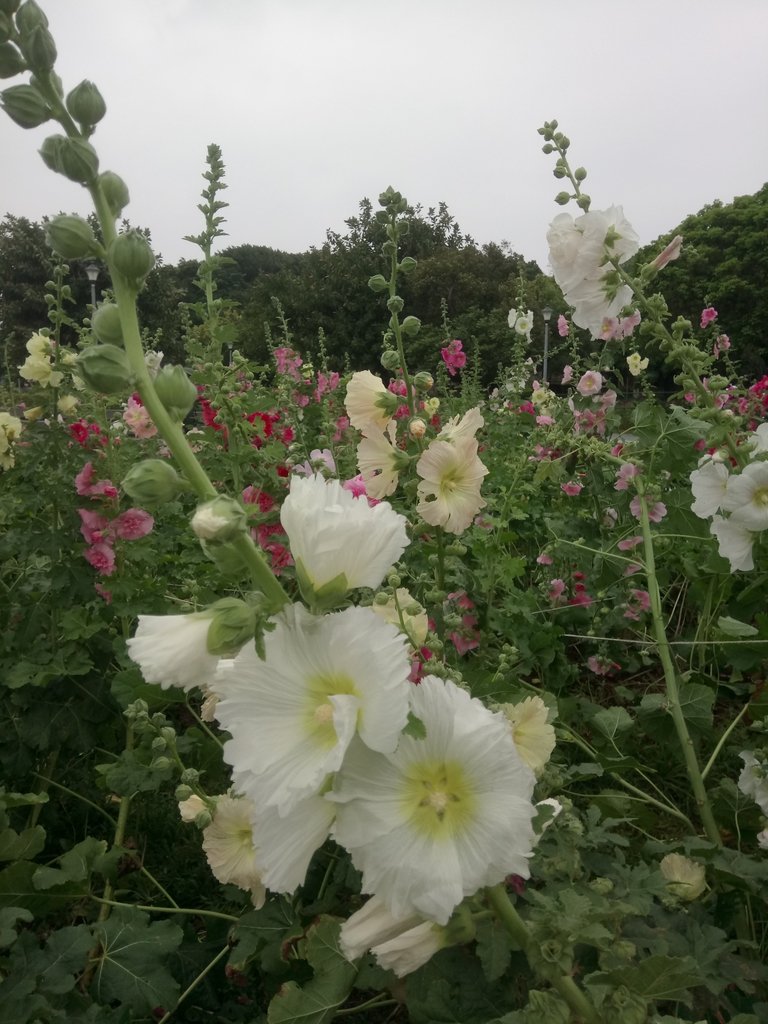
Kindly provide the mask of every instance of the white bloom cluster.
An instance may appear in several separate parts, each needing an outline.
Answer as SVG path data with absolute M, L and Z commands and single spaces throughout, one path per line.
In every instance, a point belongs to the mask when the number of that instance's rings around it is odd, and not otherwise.
M 569 304 L 574 308 L 573 320 L 576 325 L 589 330 L 596 339 L 600 336 L 605 320 L 614 317 L 631 302 L 632 292 L 629 286 L 620 282 L 609 259 L 621 265 L 638 250 L 638 236 L 624 216 L 621 207 L 613 206 L 604 211 L 589 211 L 574 219 L 570 214 L 562 213 L 553 220 L 547 235 L 550 248 L 549 261 L 555 278 Z

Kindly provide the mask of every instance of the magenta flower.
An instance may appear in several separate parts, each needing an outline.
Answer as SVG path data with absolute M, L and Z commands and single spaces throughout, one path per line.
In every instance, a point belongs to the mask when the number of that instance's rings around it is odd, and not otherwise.
M 101 542 L 104 538 L 109 526 L 109 520 L 105 517 L 91 510 L 85 509 L 77 509 L 81 519 L 81 532 L 87 544 L 93 544 Z
M 574 481 L 570 481 L 561 485 L 561 490 L 568 496 L 577 496 L 583 488 L 584 486 Z
M 317 378 L 317 386 L 315 390 L 315 398 L 317 402 L 320 402 L 323 395 L 332 392 L 339 386 L 340 376 L 338 372 L 333 372 L 326 374 L 320 371 Z
M 149 513 L 141 509 L 132 508 L 121 513 L 111 524 L 111 530 L 116 537 L 125 540 L 137 540 L 147 535 L 152 531 L 154 524 L 154 519 Z
M 94 481 L 95 474 L 95 470 L 91 462 L 87 462 L 81 471 L 75 476 L 75 485 L 77 494 L 81 496 L 103 496 L 107 498 L 116 498 L 118 494 L 118 490 L 112 482 L 108 480 L 100 480 Z
M 710 306 L 701 311 L 700 326 L 703 330 L 716 319 L 718 315 L 717 311 L 714 307 Z
M 366 484 L 361 473 L 341 483 L 343 488 L 344 489 L 350 491 L 354 497 L 367 496 Z
M 463 351 L 462 341 L 458 339 L 454 339 L 441 349 L 441 355 L 449 374 L 454 377 L 457 371 L 466 365 L 466 355 Z

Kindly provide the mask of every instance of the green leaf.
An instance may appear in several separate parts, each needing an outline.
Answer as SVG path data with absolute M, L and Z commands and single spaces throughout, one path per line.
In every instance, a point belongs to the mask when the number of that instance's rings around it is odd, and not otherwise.
M 163 960 L 180 945 L 183 937 L 183 929 L 169 921 L 149 922 L 149 915 L 134 909 L 116 908 L 105 922 L 94 926 L 94 935 L 102 948 L 92 987 L 100 1001 L 107 1002 L 114 1000 L 129 1006 L 143 1017 L 159 1006 L 167 1011 L 173 1009 L 178 1001 L 179 985 L 164 965 Z
M 59 858 L 60 869 L 43 866 L 37 867 L 32 878 L 35 889 L 42 890 L 67 883 L 80 883 L 88 879 L 96 858 L 103 855 L 107 848 L 106 840 L 98 840 L 92 837 L 88 837 Z M 81 891 L 87 891 L 84 887 Z
M 64 905 L 84 893 L 82 884 L 68 883 L 45 892 L 38 892 L 38 887 L 33 884 L 33 877 L 39 868 L 31 861 L 19 861 L 0 872 L 0 907 L 22 907 L 31 912 L 36 916 L 42 916 L 51 911 L 60 911 Z
M 261 969 L 266 973 L 278 974 L 285 969 L 286 962 L 283 951 L 304 933 L 304 927 L 299 921 L 290 902 L 284 897 L 276 897 L 265 904 L 261 909 L 244 914 L 232 930 L 232 939 L 236 942 L 227 965 L 237 970 L 243 970 L 250 959 L 259 954 Z
M 306 956 L 314 971 L 313 979 L 301 987 L 294 982 L 285 983 L 269 1005 L 267 1019 L 270 1024 L 328 1024 L 349 995 L 357 972 L 356 966 L 345 959 L 338 945 L 341 922 L 331 917 L 321 917 L 317 923 L 312 925 L 307 933 Z
M 742 622 L 729 616 L 720 616 L 717 621 L 717 627 L 719 631 L 730 637 L 742 638 L 753 637 L 759 634 L 759 630 L 753 626 Z
M 689 1007 L 692 1002 L 691 989 L 703 984 L 698 965 L 691 957 L 652 956 L 636 966 L 630 966 L 588 976 L 585 980 L 588 988 L 597 988 L 605 986 L 613 988 L 623 985 L 633 992 L 650 1001 L 657 1000 L 673 1000 L 682 1002 Z
M 478 922 L 476 935 L 477 941 L 476 951 L 486 978 L 490 982 L 496 981 L 504 974 L 508 967 L 511 959 L 511 950 L 509 936 L 499 921 L 495 920 L 483 920 Z
M 45 830 L 40 826 L 35 826 L 20 833 L 16 833 L 11 827 L 0 831 L 0 860 L 5 861 L 31 860 L 42 850 L 45 844 Z
M 16 941 L 17 933 L 14 928 L 17 921 L 22 921 L 26 923 L 30 923 L 34 920 L 33 916 L 29 911 L 24 908 L 11 906 L 0 909 L 0 948 L 10 946 Z
M 79 925 L 60 929 L 52 934 L 34 965 L 40 975 L 38 989 L 43 992 L 58 994 L 66 993 L 74 987 L 76 979 L 85 969 L 89 954 L 94 944 L 90 927 L 86 925 Z
M 711 729 L 713 720 L 712 709 L 716 693 L 710 687 L 695 683 L 684 682 L 680 687 L 680 705 L 687 723 L 693 728 L 706 732 Z
M 615 706 L 610 708 L 600 710 L 591 718 L 591 722 L 608 740 L 614 740 L 616 736 L 633 727 L 633 720 L 626 710 L 621 707 Z
M 426 727 L 421 719 L 409 711 L 406 725 L 402 731 L 404 735 L 417 739 L 422 739 L 426 738 L 427 732 Z

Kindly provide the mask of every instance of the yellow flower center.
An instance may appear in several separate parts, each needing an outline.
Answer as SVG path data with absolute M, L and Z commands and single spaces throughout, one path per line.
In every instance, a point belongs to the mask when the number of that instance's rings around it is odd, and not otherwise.
M 764 487 L 757 488 L 753 494 L 753 503 L 760 506 L 768 506 L 768 486 L 762 486 Z
M 334 747 L 337 741 L 337 736 L 333 721 L 334 709 L 328 698 L 333 695 L 346 694 L 358 696 L 358 692 L 352 679 L 342 674 L 315 676 L 308 681 L 307 696 L 306 726 L 309 734 L 319 745 L 326 749 Z
M 423 832 L 434 838 L 450 838 L 464 830 L 473 819 L 475 800 L 471 785 L 461 764 L 451 761 L 421 761 L 409 767 L 402 804 L 410 822 Z

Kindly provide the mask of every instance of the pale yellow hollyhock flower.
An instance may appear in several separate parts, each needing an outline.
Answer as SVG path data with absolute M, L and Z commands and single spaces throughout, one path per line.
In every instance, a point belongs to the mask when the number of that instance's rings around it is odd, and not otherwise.
M 382 499 L 394 493 L 398 483 L 399 472 L 408 462 L 408 457 L 395 446 L 396 432 L 396 423 L 392 419 L 388 424 L 384 434 L 370 427 L 363 429 L 363 436 L 357 447 L 358 467 L 366 487 L 366 493 L 371 498 Z
M 179 811 L 182 821 L 186 823 L 193 823 L 200 813 L 207 810 L 205 802 L 198 796 L 194 794 L 188 798 L 179 802 Z
M 672 853 L 665 856 L 660 863 L 660 870 L 667 882 L 667 886 L 671 893 L 682 900 L 689 901 L 695 900 L 706 890 L 705 869 L 703 865 L 680 854 Z
M 392 596 L 384 603 L 375 603 L 371 606 L 375 612 L 386 621 L 405 632 L 414 647 L 419 647 L 425 642 L 428 630 L 428 618 L 426 610 L 413 598 L 407 588 L 398 588 Z M 401 614 L 404 630 L 400 618 Z
M 501 709 L 510 725 L 516 748 L 523 761 L 537 774 L 544 768 L 554 750 L 556 742 L 554 727 L 547 722 L 548 710 L 542 699 L 537 696 L 531 696 L 516 704 L 504 704 Z
M 15 461 L 11 446 L 21 434 L 22 428 L 21 420 L 5 412 L 0 412 L 0 468 L 7 470 L 13 468 Z
M 386 388 L 380 378 L 367 370 L 354 373 L 347 386 L 345 401 L 346 412 L 352 425 L 360 430 L 374 425 L 383 432 L 399 403 L 398 398 Z
M 626 360 L 630 374 L 633 376 L 638 376 L 649 366 L 649 360 L 647 357 L 642 359 L 638 352 L 633 352 L 632 354 L 626 357 Z
M 24 410 L 23 415 L 24 419 L 30 422 L 34 422 L 42 417 L 45 411 L 42 406 L 29 408 Z
M 434 416 L 438 411 L 440 407 L 440 399 L 436 397 L 431 397 L 424 401 L 424 413 L 430 417 Z
M 255 909 L 260 909 L 265 902 L 266 890 L 263 884 L 253 841 L 253 828 L 251 820 L 254 810 L 252 802 L 246 798 L 234 798 L 228 795 L 218 797 L 212 822 L 204 829 L 202 846 L 213 874 L 222 884 L 233 884 L 249 892 Z
M 51 344 L 49 339 L 40 334 L 34 334 L 25 345 L 29 354 L 24 363 L 19 368 L 20 376 L 27 380 L 38 383 L 43 387 L 58 387 L 63 379 L 63 374 L 58 371 L 54 371 L 51 359 Z
M 468 410 L 462 417 L 456 416 L 451 418 L 443 427 L 438 435 L 438 440 L 454 443 L 470 440 L 474 440 L 476 432 L 484 425 L 484 420 L 478 407 Z
M 487 504 L 479 494 L 484 476 L 489 472 L 479 458 L 477 442 L 470 437 L 451 441 L 437 439 L 432 442 L 421 456 L 417 464 L 417 474 L 421 479 L 417 491 L 419 499 L 418 514 L 429 524 L 442 527 L 449 533 L 460 534 L 471 525 L 475 516 Z
M 63 415 L 67 415 L 73 412 L 79 404 L 79 400 L 74 395 L 64 395 L 58 400 L 57 405 L 58 411 Z

